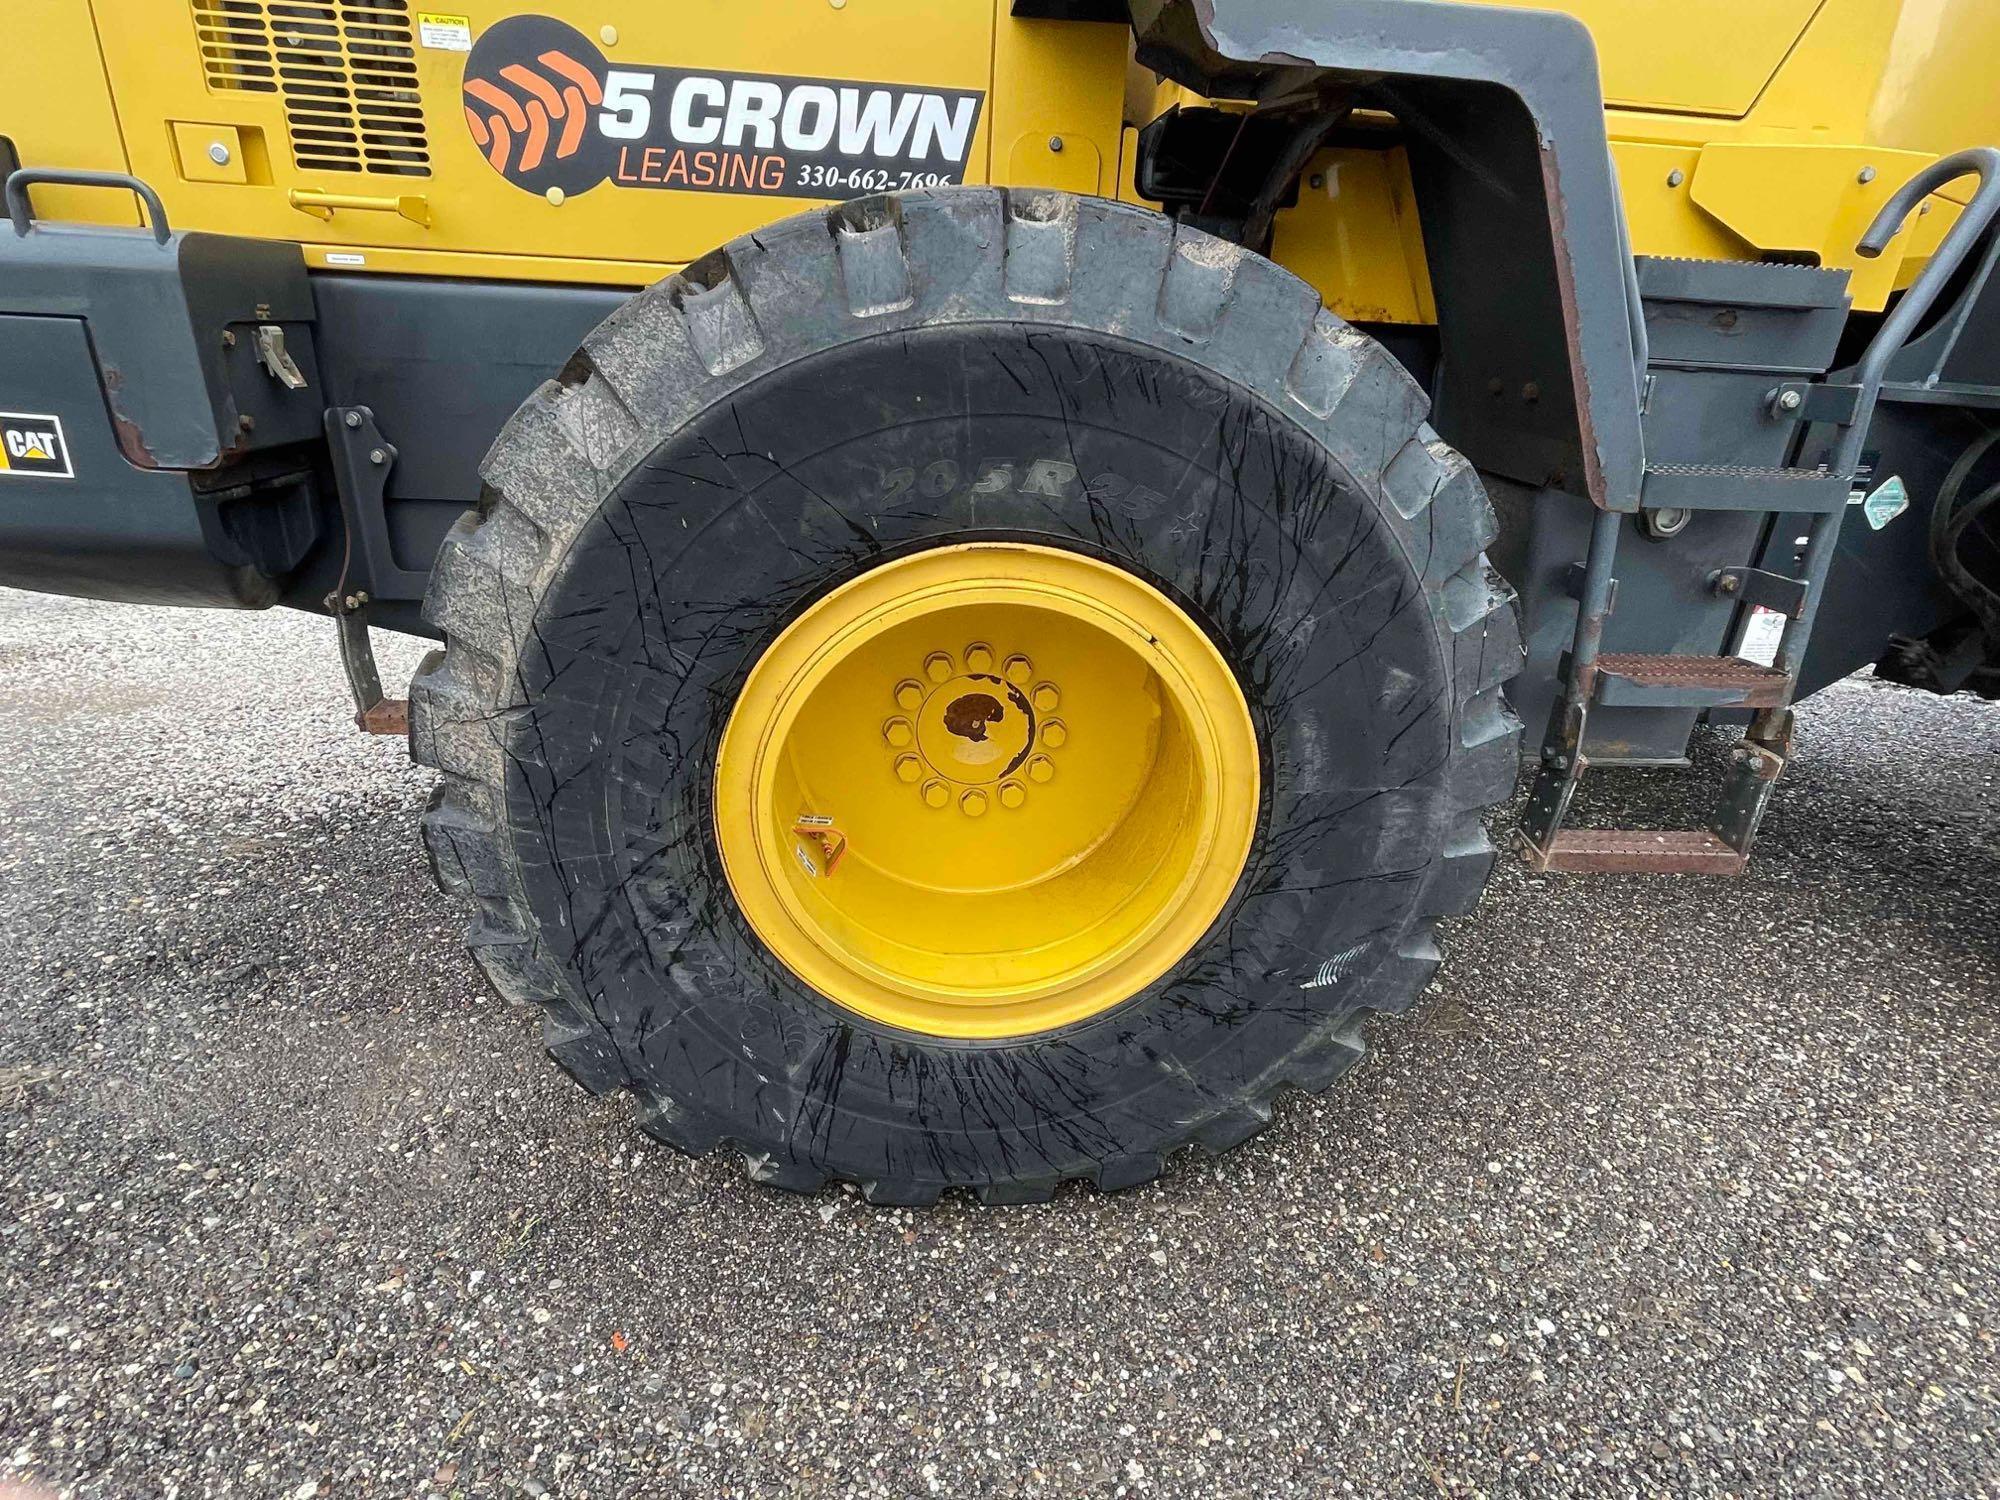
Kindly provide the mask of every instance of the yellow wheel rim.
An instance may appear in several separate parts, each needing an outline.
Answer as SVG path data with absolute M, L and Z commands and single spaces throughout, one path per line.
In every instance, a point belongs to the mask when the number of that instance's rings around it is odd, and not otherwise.
M 929 551 L 876 568 L 818 601 L 787 629 L 754 667 L 724 733 L 717 766 L 716 833 L 730 887 L 757 936 L 804 982 L 841 1006 L 882 1023 L 943 1038 L 996 1038 L 1045 1031 L 1107 1011 L 1162 976 L 1198 942 L 1223 909 L 1250 853 L 1259 805 L 1259 747 L 1242 692 L 1210 638 L 1166 596 L 1130 573 L 1060 549 L 975 543 Z

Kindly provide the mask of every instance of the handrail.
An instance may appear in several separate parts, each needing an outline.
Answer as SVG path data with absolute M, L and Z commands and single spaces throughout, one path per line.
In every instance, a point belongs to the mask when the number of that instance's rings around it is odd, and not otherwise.
M 33 184 L 120 188 L 133 191 L 145 206 L 152 235 L 157 244 L 164 246 L 170 242 L 171 233 L 164 205 L 155 190 L 137 177 L 122 173 L 58 168 L 23 167 L 6 176 L 4 191 L 5 202 L 16 235 L 24 237 L 30 232 L 34 218 L 27 190 Z
M 1856 368 L 1855 382 L 1860 394 L 1855 418 L 1847 429 L 1838 455 L 1837 472 L 1850 477 L 1857 473 L 1888 366 L 1909 341 L 1965 261 L 2000 216 L 2000 149 L 1980 146 L 1941 159 L 1912 178 L 1885 205 L 1858 246 L 1858 253 L 1869 260 L 1880 257 L 1918 205 L 1939 189 L 1965 176 L 1978 176 L 1981 185 L 1931 260 L 1885 321 Z
M 1851 482 L 1858 474 L 1887 370 L 2000 214 L 2000 148 L 1975 148 L 1940 159 L 1904 185 L 1881 211 L 1857 248 L 1869 260 L 1880 256 L 1919 203 L 1944 186 L 1968 174 L 1981 178 L 1979 189 L 1933 257 L 1878 330 L 1855 371 L 1856 408 L 1836 455 L 1836 473 Z M 1814 518 L 1803 563 L 1808 592 L 1803 607 L 1786 623 L 1774 663 L 1796 683 L 1826 587 L 1846 508 Z

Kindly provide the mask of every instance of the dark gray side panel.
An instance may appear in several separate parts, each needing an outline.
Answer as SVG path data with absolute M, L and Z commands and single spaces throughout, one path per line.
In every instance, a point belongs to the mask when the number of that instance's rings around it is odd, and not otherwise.
M 388 482 L 391 500 L 445 501 L 462 508 L 477 501 L 477 464 L 505 420 L 538 384 L 556 375 L 588 333 L 629 295 L 601 288 L 316 273 L 311 279 L 326 386 L 324 405 L 368 405 L 402 455 Z
M 312 279 L 326 406 L 366 406 L 398 455 L 387 477 L 386 520 L 395 563 L 413 572 L 427 572 L 447 530 L 479 497 L 478 463 L 506 420 L 539 383 L 556 375 L 590 331 L 630 294 L 601 288 L 317 273 Z M 327 547 L 289 583 L 282 602 L 313 610 L 338 579 L 339 554 Z M 385 627 L 432 635 L 418 617 L 417 588 L 389 586 L 377 591 L 373 619 Z
M 154 604 L 217 605 L 270 602 L 271 590 L 249 570 L 229 567 L 212 555 L 185 474 L 134 467 L 119 449 L 84 321 L 76 317 L 0 316 L 0 411 L 58 417 L 74 477 L 52 477 L 14 472 L 0 474 L 0 584 L 84 596 Z

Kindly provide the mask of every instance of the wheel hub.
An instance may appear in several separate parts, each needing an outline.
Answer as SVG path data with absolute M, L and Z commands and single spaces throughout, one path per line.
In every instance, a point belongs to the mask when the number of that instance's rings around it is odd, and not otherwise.
M 934 810 L 957 809 L 963 816 L 980 817 L 993 808 L 1015 812 L 1026 806 L 1029 782 L 1048 783 L 1056 773 L 1054 753 L 1068 743 L 1068 726 L 1054 715 L 1062 697 L 1054 681 L 1036 679 L 1033 660 L 1019 652 L 1002 658 L 986 642 L 973 642 L 957 654 L 935 650 L 926 655 L 921 678 L 904 678 L 890 694 L 899 713 L 885 722 L 883 735 L 897 780 L 916 787 L 923 803 Z
M 1240 689 L 1210 639 L 1165 595 L 1125 571 L 1058 549 L 979 543 L 938 549 L 878 567 L 809 607 L 754 666 L 725 732 L 717 764 L 716 833 L 730 887 L 756 934 L 803 980 L 836 1003 L 886 1023 L 942 1037 L 998 1037 L 1041 1031 L 1103 1012 L 1161 976 L 1202 937 L 1233 891 L 1255 833 L 1259 771 L 1256 739 Z

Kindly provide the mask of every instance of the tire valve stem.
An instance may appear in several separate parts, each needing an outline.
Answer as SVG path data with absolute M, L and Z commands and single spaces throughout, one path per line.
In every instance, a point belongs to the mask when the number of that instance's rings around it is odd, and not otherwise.
M 830 816 L 802 812 L 795 820 L 792 832 L 801 840 L 800 853 L 806 857 L 801 862 L 810 864 L 810 873 L 817 877 L 831 877 L 848 846 L 847 836 L 839 831 Z M 818 851 L 817 859 L 806 853 L 805 844 L 812 844 Z

